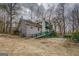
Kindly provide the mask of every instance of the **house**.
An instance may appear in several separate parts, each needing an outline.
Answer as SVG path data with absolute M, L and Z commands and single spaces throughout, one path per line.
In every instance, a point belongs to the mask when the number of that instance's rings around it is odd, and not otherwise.
M 27 37 L 31 37 L 36 35 L 38 33 L 42 32 L 42 25 L 41 25 L 38 23 L 33 22 L 29 20 L 26 20 L 22 19 L 20 23 L 19 30 L 20 34 Z
M 40 33 L 41 35 L 44 34 L 45 36 L 46 32 L 50 32 L 50 28 L 51 28 L 49 23 L 44 19 L 43 18 L 41 22 L 34 22 L 30 20 L 26 20 L 22 18 L 21 20 L 20 18 L 19 25 L 18 27 L 17 27 L 19 31 L 19 32 L 22 36 L 29 37 L 35 37 L 39 35 Z

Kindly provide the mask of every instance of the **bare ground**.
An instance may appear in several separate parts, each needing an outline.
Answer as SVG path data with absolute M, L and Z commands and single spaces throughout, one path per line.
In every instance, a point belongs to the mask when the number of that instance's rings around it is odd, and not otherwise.
M 71 56 L 76 55 L 74 56 L 79 56 L 79 43 L 75 43 L 70 41 L 65 40 L 67 39 L 61 38 L 44 38 L 40 39 L 28 38 L 30 39 L 26 38 L 23 38 L 16 36 L 4 34 L 0 34 L 0 53 L 5 53 L 11 56 L 55 56 L 53 55 L 58 56 L 60 55 L 65 56 Z

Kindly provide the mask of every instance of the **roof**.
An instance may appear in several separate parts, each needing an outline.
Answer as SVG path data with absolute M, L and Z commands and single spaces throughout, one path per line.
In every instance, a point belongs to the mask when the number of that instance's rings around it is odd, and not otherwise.
M 42 28 L 42 25 L 38 24 L 40 23 L 35 23 L 35 22 L 28 20 L 24 20 L 24 19 L 21 21 L 27 25 L 33 26 L 37 27 Z

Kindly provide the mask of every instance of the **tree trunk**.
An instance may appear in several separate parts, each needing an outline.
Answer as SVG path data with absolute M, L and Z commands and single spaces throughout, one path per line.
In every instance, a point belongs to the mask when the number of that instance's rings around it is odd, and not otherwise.
M 10 16 L 10 22 L 9 33 L 11 33 L 12 29 L 12 16 Z
M 62 6 L 63 9 L 62 12 L 63 24 L 63 36 L 65 33 L 65 23 L 64 12 L 64 3 Z
M 72 26 L 72 32 L 74 32 L 74 19 L 73 17 Z
M 11 33 L 12 29 L 12 2 L 10 5 L 10 22 L 9 33 Z
M 4 14 L 3 21 L 4 19 L 3 24 L 3 32 L 5 32 L 5 16 Z

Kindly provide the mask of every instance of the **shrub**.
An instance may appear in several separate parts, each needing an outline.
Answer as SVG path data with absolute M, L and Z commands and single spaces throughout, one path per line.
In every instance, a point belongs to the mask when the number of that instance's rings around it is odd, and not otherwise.
M 48 33 L 47 37 L 52 38 L 53 37 L 57 37 L 57 33 L 54 31 L 52 31 Z
M 57 33 L 54 31 L 53 30 L 51 34 L 53 37 L 57 37 Z
M 72 38 L 72 35 L 70 34 L 66 34 L 62 37 L 67 38 Z
M 79 30 L 76 30 L 76 31 L 72 33 L 72 40 L 77 41 L 75 42 L 79 42 Z
M 14 30 L 13 33 L 15 35 L 19 35 L 19 31 L 18 30 Z

